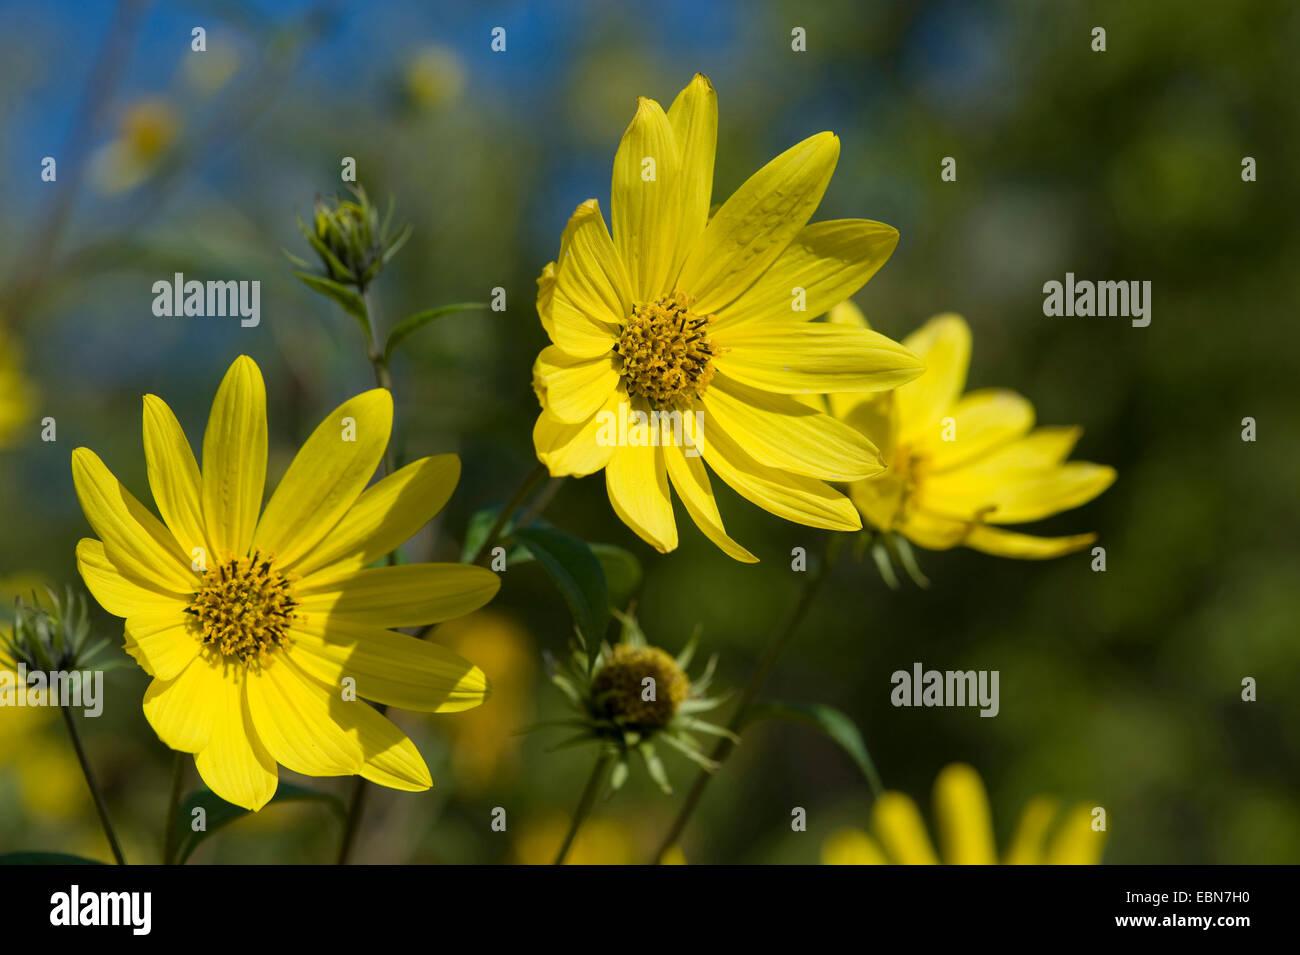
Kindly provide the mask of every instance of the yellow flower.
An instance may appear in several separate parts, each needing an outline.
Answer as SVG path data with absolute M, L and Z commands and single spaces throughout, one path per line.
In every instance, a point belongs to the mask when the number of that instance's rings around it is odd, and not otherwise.
M 89 170 L 91 181 L 103 193 L 114 194 L 130 190 L 138 186 L 157 170 L 159 164 L 177 141 L 181 128 L 181 122 L 176 110 L 166 100 L 150 99 L 133 104 L 122 117 L 118 136 L 98 149 L 90 159 Z
M 822 862 L 829 865 L 918 864 L 940 864 L 940 857 L 934 849 L 917 805 L 905 794 L 889 791 L 874 802 L 871 834 L 850 827 L 833 833 L 822 845 Z M 940 835 L 943 861 L 949 864 L 996 864 L 998 860 L 987 794 L 976 770 L 965 764 L 951 764 L 940 773 L 934 786 L 934 808 Z M 1091 808 L 1082 804 L 1066 812 L 1053 830 L 1059 804 L 1047 797 L 1036 797 L 1024 808 L 1016 834 L 1002 857 L 1003 864 L 1041 864 L 1090 865 L 1099 863 L 1106 841 L 1106 831 L 1093 831 Z
M 616 819 L 596 817 L 586 820 L 576 835 L 564 862 L 569 865 L 633 865 L 639 863 L 638 847 L 628 827 Z M 512 848 L 516 862 L 525 865 L 547 865 L 552 863 L 567 831 L 569 820 L 562 814 L 527 823 Z
M 538 313 L 552 344 L 538 355 L 532 377 L 543 409 L 534 428 L 535 451 L 553 475 L 588 475 L 604 469 L 611 505 L 626 525 L 662 553 L 675 549 L 678 539 L 669 482 L 702 532 L 732 558 L 749 562 L 757 559 L 726 534 L 704 463 L 737 493 L 775 515 L 813 527 L 856 531 L 862 524 L 850 501 L 825 482 L 859 480 L 881 470 L 878 452 L 864 436 L 796 399 L 801 394 L 883 391 L 915 378 L 922 368 L 915 355 L 876 332 L 810 321 L 862 286 L 890 256 L 899 236 L 892 227 L 863 219 L 808 223 L 830 180 L 839 152 L 839 140 L 829 131 L 810 137 L 766 164 L 709 217 L 717 127 L 716 93 L 706 77 L 698 74 L 665 113 L 657 102 L 643 97 L 614 158 L 611 237 L 595 199 L 579 205 L 563 234 L 558 261 L 547 265 L 539 280 Z
M 17 345 L 7 333 L 0 329 L 0 449 L 16 442 L 21 428 L 29 422 L 36 396 L 34 390 L 22 373 L 22 355 Z
M 446 503 L 460 473 L 454 454 L 420 459 L 367 488 L 390 436 L 393 404 L 388 390 L 373 389 L 342 404 L 310 435 L 262 511 L 267 452 L 266 391 L 258 365 L 243 355 L 231 365 L 218 391 L 204 436 L 202 472 L 171 409 L 157 396 L 144 397 L 144 442 L 149 482 L 162 522 L 138 502 L 88 448 L 73 451 L 73 474 L 80 503 L 99 540 L 83 539 L 77 546 L 78 567 L 91 593 L 108 612 L 125 619 L 126 649 L 154 679 L 144 697 L 144 715 L 165 745 L 195 754 L 198 771 L 209 787 L 228 802 L 256 811 L 277 790 L 277 764 L 313 777 L 359 774 L 371 782 L 413 792 L 432 785 L 426 764 L 409 738 L 361 698 L 417 711 L 456 711 L 477 706 L 488 693 L 484 674 L 457 654 L 389 628 L 428 624 L 460 616 L 488 602 L 500 586 L 495 573 L 462 563 L 367 567 L 418 531 Z
M 970 329 L 960 316 L 948 314 L 935 317 L 903 342 L 926 362 L 925 374 L 890 393 L 864 399 L 857 396 L 828 396 L 832 414 L 865 434 L 879 447 L 889 469 L 877 478 L 853 483 L 849 493 L 866 521 L 881 531 L 898 531 L 922 547 L 939 550 L 963 545 L 997 556 L 1031 559 L 1053 558 L 1078 550 L 1095 541 L 1095 534 L 1043 538 L 990 526 L 1037 521 L 1089 502 L 1114 483 L 1115 469 L 1094 463 L 1066 461 L 1081 433 L 1080 427 L 1034 427 L 1034 406 L 1018 393 L 1003 389 L 983 389 L 963 394 L 971 349 Z M 829 321 L 840 327 L 868 327 L 860 311 L 847 301 L 833 310 Z

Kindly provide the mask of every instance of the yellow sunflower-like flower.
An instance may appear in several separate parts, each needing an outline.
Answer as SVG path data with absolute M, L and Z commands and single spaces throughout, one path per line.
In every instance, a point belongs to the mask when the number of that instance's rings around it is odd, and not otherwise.
M 1113 467 L 1067 460 L 1082 431 L 1077 427 L 1035 427 L 1034 406 L 1021 395 L 1006 389 L 983 389 L 963 394 L 971 350 L 970 328 L 959 315 L 937 316 L 904 340 L 904 345 L 926 361 L 925 374 L 890 393 L 871 397 L 829 395 L 829 406 L 834 416 L 868 436 L 880 449 L 888 469 L 876 478 L 851 484 L 850 495 L 867 522 L 882 532 L 896 531 L 922 547 L 938 550 L 962 545 L 997 556 L 1030 559 L 1054 558 L 1084 548 L 1097 539 L 1095 534 L 1042 537 L 1002 529 L 999 525 L 1034 522 L 1086 503 L 1104 492 L 1117 477 Z M 848 301 L 832 310 L 830 322 L 839 327 L 866 328 L 865 317 Z
M 876 800 L 872 814 L 872 834 L 848 827 L 832 834 L 822 846 L 822 864 L 845 865 L 903 864 L 910 865 L 939 864 L 941 860 L 930 840 L 919 809 L 907 795 L 889 791 Z M 1092 829 L 1092 808 L 1082 804 L 1065 812 L 1057 822 L 1059 803 L 1048 797 L 1035 797 L 1023 810 L 1016 833 L 1001 859 L 1004 864 L 1035 865 L 1091 865 L 1099 863 L 1105 845 L 1106 832 Z M 991 816 L 985 788 L 977 772 L 966 764 L 951 764 L 936 779 L 933 797 L 942 850 L 942 861 L 951 864 L 996 864 L 998 859 Z
M 7 332 L 0 328 L 0 449 L 17 442 L 22 427 L 28 424 L 35 399 L 34 389 L 22 373 L 22 355 L 17 344 Z
M 913 379 L 922 368 L 915 355 L 876 332 L 810 321 L 861 287 L 889 257 L 899 236 L 893 227 L 861 219 L 808 223 L 832 176 L 840 144 L 830 131 L 814 135 L 768 162 L 710 216 L 717 123 L 716 93 L 706 77 L 697 75 L 666 112 L 654 100 L 642 98 L 615 156 L 612 186 L 612 236 L 594 199 L 580 205 L 563 233 L 559 257 L 539 277 L 538 313 L 551 342 L 534 364 L 533 379 L 543 409 L 534 428 L 535 451 L 553 475 L 587 476 L 604 468 L 610 504 L 626 525 L 662 553 L 678 546 L 669 484 L 703 533 L 729 556 L 749 563 L 757 559 L 726 534 L 704 463 L 742 496 L 777 516 L 814 527 L 856 531 L 862 524 L 850 501 L 826 482 L 862 480 L 882 470 L 877 449 L 861 434 L 798 400 L 800 394 L 883 391 Z
M 79 570 L 93 596 L 109 612 L 125 619 L 126 649 L 153 678 L 143 702 L 145 716 L 161 740 L 173 749 L 196 754 L 196 766 L 207 786 L 229 802 L 256 811 L 277 790 L 277 764 L 314 777 L 358 774 L 371 782 L 412 792 L 429 788 L 432 778 L 414 743 L 363 699 L 418 711 L 447 712 L 477 706 L 487 695 L 485 674 L 457 654 L 390 629 L 432 623 L 464 615 L 489 601 L 500 585 L 495 573 L 465 564 L 431 564 L 367 567 L 409 538 L 445 504 L 460 475 L 454 454 L 419 459 L 367 488 L 390 437 L 393 400 L 386 389 L 368 391 L 340 405 L 311 435 L 262 509 L 268 443 L 264 382 L 256 363 L 242 356 L 229 368 L 214 400 L 203 441 L 201 470 L 175 417 L 160 397 L 144 396 L 143 430 L 148 479 L 162 522 L 136 500 L 89 448 L 74 450 L 72 464 L 78 498 L 99 540 L 83 539 L 76 548 Z

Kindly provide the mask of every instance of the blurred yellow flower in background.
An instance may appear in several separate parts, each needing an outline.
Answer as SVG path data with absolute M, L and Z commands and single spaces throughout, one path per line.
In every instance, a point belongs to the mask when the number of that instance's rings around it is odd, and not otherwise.
M 452 742 L 451 765 L 458 786 L 469 793 L 512 778 L 518 771 L 520 759 L 520 738 L 515 734 L 531 717 L 534 705 L 533 690 L 537 667 L 533 639 L 528 630 L 513 616 L 492 610 L 481 610 L 462 618 L 439 625 L 430 639 L 464 656 L 474 659 L 492 681 L 492 695 L 483 705 L 446 724 L 446 733 Z
M 433 109 L 457 101 L 464 87 L 465 73 L 461 58 L 455 51 L 440 45 L 429 45 L 416 52 L 407 63 L 403 76 L 406 95 L 411 103 L 418 109 Z
M 606 817 L 592 817 L 585 821 L 568 852 L 565 864 L 578 865 L 632 865 L 644 860 L 639 857 L 636 841 L 630 828 L 620 821 Z M 514 846 L 515 862 L 527 865 L 548 865 L 553 862 L 568 829 L 569 819 L 559 814 L 526 823 Z
M 822 862 L 829 865 L 940 864 L 941 859 L 930 840 L 919 809 L 910 797 L 898 792 L 887 792 L 877 799 L 872 809 L 871 834 L 852 827 L 836 831 L 822 844 Z M 942 861 L 948 864 L 997 864 L 998 858 L 990 809 L 985 789 L 977 772 L 966 764 L 952 764 L 942 770 L 935 782 L 933 800 L 942 849 Z M 1090 865 L 1099 863 L 1106 841 L 1106 831 L 1093 831 L 1091 808 L 1083 804 L 1066 811 L 1053 830 L 1058 813 L 1058 802 L 1047 797 L 1035 797 L 1024 809 L 1015 835 L 1001 859 L 1004 864 Z
M 17 673 L 10 670 L 10 676 L 0 694 L 4 696 L 0 703 L 0 779 L 7 775 L 13 775 L 24 812 L 34 819 L 55 822 L 67 821 L 91 810 L 80 767 L 59 720 L 56 708 L 48 706 L 16 706 L 13 699 L 18 687 Z
M 710 216 L 717 127 L 717 96 L 709 80 L 698 73 L 666 113 L 656 101 L 642 97 L 613 162 L 612 236 L 595 199 L 580 204 L 563 233 L 559 256 L 539 277 L 538 312 L 551 343 L 536 359 L 532 378 L 542 409 L 533 431 L 537 455 L 553 475 L 585 476 L 604 469 L 609 500 L 622 522 L 662 553 L 679 543 L 669 484 L 701 531 L 730 557 L 752 563 L 756 558 L 726 534 L 705 465 L 743 497 L 773 514 L 806 526 L 857 531 L 862 523 L 851 502 L 827 482 L 865 479 L 883 468 L 877 450 L 862 434 L 796 399 L 801 394 L 886 391 L 916 377 L 923 369 L 915 354 L 871 330 L 811 321 L 863 286 L 891 255 L 899 234 L 890 226 L 864 219 L 808 223 L 831 178 L 839 153 L 839 139 L 826 131 L 794 145 L 754 174 Z
M 154 679 L 144 697 L 144 715 L 166 746 L 196 755 L 198 774 L 219 797 L 246 809 L 259 810 L 277 791 L 278 764 L 310 776 L 360 775 L 373 783 L 416 792 L 433 785 L 425 761 L 407 735 L 364 700 L 420 711 L 455 712 L 479 705 L 489 692 L 483 671 L 447 649 L 391 629 L 446 621 L 479 608 L 496 594 L 501 581 L 486 568 L 462 564 L 370 565 L 411 537 L 447 502 L 460 476 L 455 455 L 421 458 L 367 488 L 391 436 L 392 397 L 385 388 L 372 389 L 338 406 L 309 436 L 266 504 L 262 507 L 268 447 L 265 386 L 258 365 L 243 355 L 230 366 L 218 390 L 204 436 L 202 471 L 174 414 L 160 397 L 144 396 L 144 441 L 148 479 L 162 522 L 138 502 L 90 449 L 75 449 L 72 466 L 78 499 L 99 540 L 82 539 L 76 549 L 78 567 L 90 593 L 109 613 L 126 618 L 126 649 Z
M 20 439 L 20 429 L 30 421 L 36 399 L 36 390 L 25 377 L 22 369 L 23 353 L 11 336 L 0 327 L 0 449 L 12 445 Z
M 113 194 L 127 191 L 139 185 L 152 174 L 179 137 L 182 122 L 175 108 L 164 99 L 148 99 L 133 104 L 123 113 L 117 136 L 98 150 L 89 160 L 89 171 L 92 182 L 102 193 Z
M 1081 549 L 1095 540 L 1095 534 L 1043 537 L 1008 531 L 994 525 L 1034 522 L 1087 503 L 1107 489 L 1117 477 L 1113 467 L 1067 460 L 1082 431 L 1077 427 L 1035 427 L 1034 405 L 1017 393 L 1003 389 L 983 389 L 963 394 L 971 352 L 971 330 L 960 316 L 949 314 L 935 317 L 903 342 L 927 363 L 924 375 L 880 396 L 828 395 L 830 412 L 871 439 L 880 450 L 888 469 L 880 476 L 851 484 L 850 495 L 867 522 L 881 531 L 897 531 L 921 547 L 940 550 L 962 545 L 997 556 L 1031 559 L 1053 558 Z M 866 320 L 856 306 L 847 301 L 831 311 L 830 322 L 842 327 L 867 328 Z

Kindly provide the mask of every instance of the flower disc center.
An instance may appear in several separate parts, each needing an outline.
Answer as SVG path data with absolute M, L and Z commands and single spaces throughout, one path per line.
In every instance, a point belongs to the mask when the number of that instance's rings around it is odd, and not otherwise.
M 619 643 L 614 648 L 611 658 L 597 673 L 592 685 L 592 695 L 597 704 L 611 717 L 622 722 L 638 726 L 657 727 L 668 724 L 690 692 L 690 681 L 671 655 L 656 647 L 635 647 Z
M 203 644 L 226 656 L 236 657 L 246 665 L 259 662 L 268 654 L 287 643 L 287 631 L 294 618 L 295 600 L 287 577 L 255 551 L 251 556 L 232 558 L 203 574 L 201 587 L 186 612 L 197 618 Z
M 614 349 L 623 359 L 623 375 L 629 392 L 645 397 L 656 407 L 666 406 L 682 400 L 689 401 L 704 394 L 714 374 L 713 359 L 717 353 L 706 332 L 713 315 L 699 315 L 690 310 L 694 300 L 678 291 L 650 302 L 637 302 Z

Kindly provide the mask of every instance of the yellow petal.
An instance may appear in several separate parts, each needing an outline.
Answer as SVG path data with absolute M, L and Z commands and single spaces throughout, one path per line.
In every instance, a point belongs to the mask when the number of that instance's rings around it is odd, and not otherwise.
M 924 374 L 899 388 L 896 397 L 899 406 L 900 438 L 910 443 L 915 437 L 938 433 L 943 417 L 947 415 L 963 391 L 970 360 L 971 338 L 969 327 L 959 315 L 945 314 L 932 319 L 920 329 L 904 339 L 903 344 L 924 363 Z
M 1048 845 L 1045 856 L 1045 863 L 1051 865 L 1099 865 L 1105 846 L 1107 837 L 1106 831 L 1094 831 L 1092 827 L 1092 808 L 1086 805 L 1080 805 L 1068 811 L 1063 821 Z
M 535 362 L 533 372 L 535 384 L 544 391 L 546 406 L 554 417 L 568 423 L 583 423 L 593 416 L 607 401 L 619 383 L 620 373 L 612 353 L 592 359 L 579 359 L 569 355 L 555 346 L 549 346 L 541 352 Z
M 121 573 L 170 595 L 182 595 L 195 592 L 197 576 L 181 553 L 175 539 L 163 524 L 120 484 L 94 452 L 86 448 L 76 448 L 72 456 L 72 469 L 77 496 L 88 521 L 103 542 L 107 558 Z
M 643 539 L 664 554 L 677 548 L 678 537 L 669 491 L 666 463 L 658 447 L 649 446 L 650 432 L 648 423 L 629 422 L 629 440 L 643 442 L 638 446 L 616 447 L 605 469 L 608 496 L 615 511 L 622 521 Z
M 887 792 L 877 799 L 873 807 L 872 819 L 875 835 L 890 859 L 897 864 L 910 865 L 931 865 L 939 862 L 925 829 L 925 825 L 914 802 L 903 793 Z
M 223 714 L 227 693 L 225 665 L 219 662 L 214 663 L 200 656 L 196 658 L 173 680 L 154 679 L 146 691 L 143 703 L 143 713 L 162 743 L 175 750 L 196 753 L 208 745 L 217 718 Z
M 326 685 L 339 688 L 344 677 L 354 678 L 356 693 L 365 699 L 410 710 L 430 712 L 456 712 L 482 705 L 488 694 L 488 681 L 482 670 L 440 645 L 377 627 L 331 619 L 321 623 L 295 625 L 291 631 L 293 645 L 290 656 L 299 667 Z
M 283 655 L 247 677 L 247 695 L 248 709 L 257 737 L 276 761 L 292 771 L 312 776 L 355 775 L 363 761 L 360 743 L 336 722 L 334 713 L 361 704 L 344 701 L 341 695 L 333 696 L 320 684 L 300 676 L 290 660 Z
M 1061 463 L 1069 456 L 1083 431 L 1077 426 L 1067 427 L 1040 427 L 1028 435 L 999 448 L 982 457 L 977 463 L 981 469 L 991 471 L 1004 469 L 1021 470 L 1050 468 Z
M 552 341 L 566 353 L 577 358 L 591 358 L 607 353 L 618 339 L 620 325 L 632 312 L 630 283 L 607 230 L 597 202 L 593 199 L 581 204 L 570 219 L 563 244 L 564 251 L 558 265 L 550 312 Z
M 687 448 L 671 445 L 662 448 L 668 474 L 673 486 L 686 508 L 690 517 L 710 541 L 730 557 L 742 562 L 756 563 L 759 559 L 727 535 L 715 499 L 707 471 L 699 454 L 690 455 Z
M 391 433 L 393 407 L 391 393 L 378 387 L 357 396 L 337 407 L 314 431 L 296 455 L 268 503 L 255 532 L 252 546 L 264 555 L 274 557 L 278 566 L 289 566 L 307 554 L 338 523 L 357 500 L 378 466 Z
M 226 801 L 245 809 L 257 811 L 271 799 L 277 789 L 278 771 L 275 762 L 257 736 L 250 717 L 244 691 L 245 670 L 238 666 L 230 666 L 215 701 L 216 708 L 211 736 L 207 744 L 196 756 L 196 766 L 203 781 L 213 792 Z
M 1116 473 L 1113 468 L 1086 462 L 1069 462 L 1056 467 L 1027 470 L 1008 468 L 991 468 L 980 464 L 928 477 L 917 490 L 917 506 L 938 515 L 961 519 L 980 514 L 985 522 L 996 524 L 1022 523 L 1039 520 L 1086 503 L 1105 491 L 1115 481 Z
M 681 177 L 682 209 L 674 260 L 676 264 L 675 275 L 692 247 L 706 227 L 711 200 L 717 135 L 718 111 L 716 92 L 707 77 L 698 72 L 671 104 L 667 114 L 681 157 Z
M 1097 535 L 1091 533 L 1056 537 L 1043 537 L 1018 533 L 980 525 L 971 529 L 964 542 L 967 547 L 995 556 L 1018 559 L 1051 559 L 1069 554 L 1087 547 L 1097 539 Z
M 699 314 L 717 313 L 758 280 L 806 224 L 817 207 L 831 178 L 839 154 L 839 141 L 832 133 L 824 132 L 808 138 L 782 153 L 749 178 L 714 214 L 687 257 L 676 286 L 697 299 L 693 309 Z
M 883 865 L 888 863 L 883 853 L 871 838 L 863 831 L 853 828 L 842 828 L 832 833 L 823 844 L 821 851 L 821 861 L 823 865 Z
M 787 396 L 769 393 L 731 381 L 719 373 L 702 399 L 705 429 L 715 425 L 730 435 L 757 460 L 771 467 L 829 481 L 853 481 L 877 474 L 884 468 L 878 451 L 866 437 L 848 426 Z
M 538 287 L 536 306 L 541 323 L 548 336 L 553 340 L 553 325 L 550 314 L 556 276 L 556 262 L 549 262 L 543 269 L 536 281 Z
M 159 679 L 166 680 L 176 677 L 197 657 L 201 648 L 201 640 L 193 618 L 180 610 L 170 608 L 162 610 L 148 610 L 132 614 L 126 619 L 125 631 L 133 642 L 137 657 L 147 672 Z
M 628 399 L 626 394 L 620 390 L 611 392 L 603 407 L 587 421 L 580 423 L 570 423 L 559 420 L 543 409 L 534 425 L 533 437 L 537 458 L 546 466 L 552 476 L 584 476 L 594 473 L 607 465 L 617 442 L 610 439 L 610 421 L 616 429 L 621 407 L 626 408 Z
M 733 379 L 756 388 L 785 394 L 883 391 L 903 385 L 920 375 L 923 367 L 919 359 L 901 345 L 876 332 L 837 325 L 773 319 L 720 330 L 712 339 L 721 351 L 714 362 L 718 370 Z
M 163 400 L 153 395 L 145 395 L 143 401 L 143 419 L 144 445 L 149 483 L 158 511 L 180 545 L 182 553 L 193 556 L 194 548 L 210 549 L 204 532 L 201 497 L 201 476 L 191 448 L 174 414 Z
M 312 579 L 305 579 L 297 591 L 299 602 L 297 613 L 309 625 L 324 625 L 326 618 L 340 615 L 351 622 L 383 627 L 417 626 L 459 617 L 483 606 L 495 595 L 500 585 L 500 578 L 491 571 L 475 565 L 447 563 L 427 563 L 365 569 L 328 580 L 317 586 Z M 322 616 L 320 621 L 311 619 L 318 614 Z
M 1047 797 L 1035 797 L 1026 806 L 1022 812 L 1016 832 L 1004 858 L 1004 863 L 1010 865 L 1038 865 L 1043 863 L 1045 836 L 1058 808 L 1056 801 Z
M 77 567 L 87 588 L 98 603 L 112 615 L 125 618 L 144 610 L 172 610 L 180 615 L 188 605 L 188 601 L 178 596 L 163 593 L 147 582 L 128 579 L 108 558 L 103 545 L 100 541 L 87 538 L 79 541 L 76 550 Z
M 706 462 L 721 479 L 748 500 L 775 515 L 804 525 L 835 530 L 861 530 L 861 520 L 849 499 L 821 481 L 768 467 L 760 463 L 742 449 L 733 438 L 717 427 L 709 428 L 706 424 L 699 442 Z
M 315 583 L 363 568 L 398 547 L 413 536 L 446 504 L 458 482 L 461 468 L 458 455 L 444 454 L 420 459 L 405 466 L 366 489 L 342 518 L 322 540 L 291 567 L 295 573 Z
M 935 810 L 945 862 L 956 865 L 989 865 L 997 862 L 991 815 L 983 783 L 974 769 L 964 764 L 952 764 L 944 769 L 936 780 L 934 792 Z
M 993 450 L 1006 445 L 1026 434 L 1034 424 L 1034 410 L 1032 404 L 1015 392 L 999 389 L 987 389 L 968 393 L 958 400 L 951 412 L 951 428 L 940 427 L 923 439 L 928 458 L 927 465 L 931 472 L 941 472 L 979 459 Z
M 717 327 L 721 328 L 761 320 L 813 319 L 825 313 L 860 289 L 888 259 L 898 242 L 898 230 L 882 223 L 866 220 L 835 220 L 811 224 L 803 228 L 761 277 L 735 300 L 717 313 Z
M 612 186 L 613 240 L 630 280 L 632 296 L 635 301 L 653 300 L 672 291 L 674 255 L 681 220 L 680 159 L 672 127 L 659 104 L 653 100 L 639 96 L 637 111 L 623 137 L 615 157 Z
M 202 498 L 206 536 L 215 553 L 210 565 L 233 555 L 241 556 L 247 553 L 257 524 L 264 489 L 267 453 L 266 388 L 259 367 L 248 356 L 240 356 L 226 372 L 213 403 L 203 441 Z
M 897 526 L 908 539 L 922 547 L 933 550 L 943 550 L 958 546 L 964 543 L 976 524 L 969 520 L 958 520 L 933 514 L 915 507 L 908 507 Z

